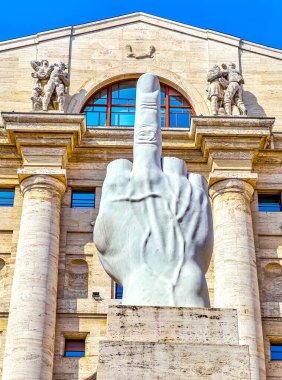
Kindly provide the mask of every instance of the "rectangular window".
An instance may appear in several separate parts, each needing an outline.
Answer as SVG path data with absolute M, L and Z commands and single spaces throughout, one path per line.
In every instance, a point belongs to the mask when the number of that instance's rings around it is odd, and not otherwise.
M 14 189 L 0 189 L 0 207 L 13 207 L 14 201 Z
M 95 191 L 92 190 L 92 191 L 73 190 L 72 193 L 72 200 L 71 207 L 74 208 L 95 208 Z
M 111 125 L 113 126 L 128 127 L 132 127 L 134 126 L 135 114 L 135 108 L 133 107 L 112 107 L 111 118 Z
M 123 297 L 123 288 L 120 284 L 116 283 L 115 286 L 115 299 L 122 299 Z
M 85 355 L 85 339 L 66 339 L 65 342 L 65 349 L 64 356 L 67 357 L 84 357 Z
M 271 355 L 271 360 L 282 360 L 282 342 L 281 344 L 277 344 L 271 343 L 270 349 Z
M 281 194 L 264 194 L 260 193 L 262 194 L 258 194 L 258 205 L 259 211 L 264 212 L 277 212 L 281 211 Z

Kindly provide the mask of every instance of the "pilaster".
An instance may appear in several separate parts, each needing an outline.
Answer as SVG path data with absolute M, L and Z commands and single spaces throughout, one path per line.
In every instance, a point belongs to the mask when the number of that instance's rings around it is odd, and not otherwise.
M 260 304 L 253 229 L 250 204 L 254 190 L 253 185 L 245 178 L 237 178 L 223 179 L 213 184 L 209 190 L 213 205 L 214 237 L 214 306 L 220 308 L 236 308 L 238 313 L 239 343 L 249 346 L 251 376 L 252 380 L 265 379 L 265 367 L 264 350 Z
M 60 227 L 61 198 L 65 191 L 67 182 L 65 167 L 74 149 L 79 143 L 85 131 L 84 116 L 80 115 L 25 113 L 2 114 L 7 138 L 10 145 L 14 145 L 21 160 L 21 166 L 17 169 L 18 178 L 23 199 L 18 246 L 10 304 L 3 368 L 3 379 L 8 380 L 52 380 L 55 335 L 58 271 Z

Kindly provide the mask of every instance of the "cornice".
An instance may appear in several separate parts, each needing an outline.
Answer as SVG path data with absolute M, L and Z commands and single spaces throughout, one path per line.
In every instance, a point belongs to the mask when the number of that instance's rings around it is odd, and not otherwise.
M 3 163 L 9 160 L 17 165 L 21 158 L 23 167 L 54 167 L 65 168 L 68 162 L 108 162 L 117 158 L 123 158 L 132 159 L 133 137 L 134 128 L 118 128 L 100 127 L 85 129 L 85 116 L 81 114 L 41 113 L 30 112 L 32 113 L 2 113 L 4 123 L 3 134 L 4 138 L 0 144 L 0 158 Z M 224 165 L 224 170 L 231 170 L 234 164 L 244 163 L 245 169 L 251 170 L 253 164 L 278 164 L 282 162 L 282 154 L 281 149 L 274 149 L 271 143 L 271 133 L 275 118 L 221 117 L 198 116 L 192 118 L 191 130 L 183 129 L 162 129 L 163 156 L 175 156 L 183 159 L 188 163 L 204 164 L 208 170 L 220 170 Z
M 17 150 L 18 156 L 22 158 L 23 165 L 29 167 L 55 167 L 64 168 L 75 147 L 80 144 L 81 138 L 86 131 L 85 122 L 85 116 L 81 114 L 77 115 L 68 115 L 60 113 L 2 113 L 2 117 L 4 125 L 4 130 L 7 136 L 9 146 L 15 146 Z M 5 157 L 5 144 L 0 147 L 0 158 L 2 152 Z M 10 153 L 15 153 L 12 149 Z

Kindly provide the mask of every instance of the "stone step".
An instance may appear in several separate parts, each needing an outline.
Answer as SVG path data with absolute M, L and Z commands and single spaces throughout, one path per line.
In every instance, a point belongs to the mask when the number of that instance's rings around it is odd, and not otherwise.
M 187 308 L 173 307 L 127 306 L 129 305 L 110 305 L 108 313 L 107 339 L 114 341 L 128 341 L 157 342 L 180 342 L 199 344 L 229 344 L 234 345 L 238 344 L 238 332 L 237 315 L 236 310 L 230 309 Z
M 158 379 L 165 380 L 169 380 L 173 379 L 178 380 L 184 379 L 189 380 L 232 380 L 236 379 L 245 380 L 250 380 L 249 369 L 249 354 L 247 346 L 231 345 L 197 344 L 176 343 L 136 342 L 121 341 L 107 341 L 100 341 L 100 351 L 97 375 L 97 380 L 153 380 Z

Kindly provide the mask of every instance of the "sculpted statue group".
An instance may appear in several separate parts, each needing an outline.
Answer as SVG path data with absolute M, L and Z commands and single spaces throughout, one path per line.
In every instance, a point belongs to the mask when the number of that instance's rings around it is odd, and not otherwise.
M 102 264 L 107 273 L 124 288 L 123 304 L 136 305 L 205 307 L 210 307 L 209 297 L 205 274 L 209 266 L 213 247 L 213 232 L 211 211 L 206 181 L 201 175 L 187 172 L 187 166 L 183 160 L 172 157 L 161 157 L 162 146 L 160 116 L 160 85 L 157 77 L 152 74 L 144 74 L 139 79 L 137 85 L 136 114 L 134 132 L 133 162 L 123 159 L 113 161 L 108 165 L 106 177 L 103 185 L 100 207 L 94 230 L 94 240 Z
M 208 99 L 210 100 L 211 114 L 214 115 L 224 114 L 228 115 L 232 115 L 232 109 L 234 105 L 237 107 L 241 115 L 247 115 L 247 111 L 242 98 L 242 84 L 244 84 L 244 80 L 240 72 L 236 69 L 236 65 L 234 63 L 230 63 L 228 67 L 223 63 L 221 69 L 219 65 L 214 65 L 208 73 L 207 78 L 209 85 L 207 90 L 208 94 Z
M 66 70 L 66 64 L 62 63 L 50 65 L 47 59 L 41 61 L 31 61 L 31 65 L 34 70 L 34 72 L 30 75 L 37 80 L 36 81 L 33 89 L 31 98 L 33 106 L 33 110 L 40 110 L 47 111 L 50 109 L 58 109 L 62 112 L 64 110 L 65 94 L 66 89 L 69 85 L 69 76 Z

